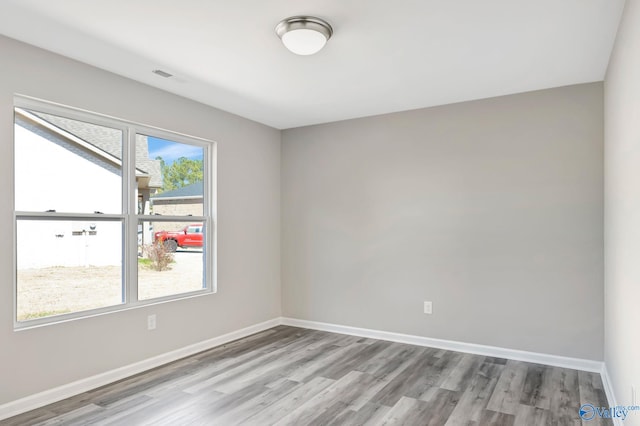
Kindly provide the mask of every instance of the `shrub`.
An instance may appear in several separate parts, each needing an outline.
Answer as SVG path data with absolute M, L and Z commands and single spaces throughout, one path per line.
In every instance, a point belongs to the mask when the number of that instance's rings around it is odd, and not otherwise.
M 144 246 L 144 251 L 147 257 L 150 261 L 150 267 L 157 271 L 163 271 L 169 269 L 168 265 L 174 262 L 174 257 L 173 253 L 169 252 L 165 246 L 162 241 L 158 240 L 151 244 Z

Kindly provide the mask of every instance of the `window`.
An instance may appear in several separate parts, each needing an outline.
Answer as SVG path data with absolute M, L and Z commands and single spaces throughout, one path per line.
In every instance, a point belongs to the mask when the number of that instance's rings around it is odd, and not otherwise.
M 20 328 L 212 292 L 214 288 L 215 265 L 213 253 L 215 232 L 213 217 L 213 173 L 215 145 L 210 142 L 97 115 L 21 98 L 16 98 L 14 143 L 15 243 L 16 274 L 15 291 L 15 327 Z

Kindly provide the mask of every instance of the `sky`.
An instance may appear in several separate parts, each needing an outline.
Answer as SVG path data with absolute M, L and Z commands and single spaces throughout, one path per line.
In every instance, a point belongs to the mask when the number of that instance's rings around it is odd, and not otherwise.
M 195 146 L 148 136 L 149 158 L 154 159 L 159 156 L 162 157 L 166 165 L 171 165 L 176 160 L 181 157 L 185 157 L 191 159 L 203 160 L 203 148 Z

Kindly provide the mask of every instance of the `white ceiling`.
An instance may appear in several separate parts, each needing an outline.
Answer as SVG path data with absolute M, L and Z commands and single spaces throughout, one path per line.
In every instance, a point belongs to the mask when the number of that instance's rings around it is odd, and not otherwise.
M 177 94 L 281 129 L 573 84 L 603 80 L 625 0 L 206 0 L 1 0 L 0 33 Z M 320 53 L 306 58 L 287 52 L 273 30 L 281 19 L 298 14 L 311 14 L 331 22 L 335 34 Z M 159 68 L 176 75 L 167 80 L 150 72 Z

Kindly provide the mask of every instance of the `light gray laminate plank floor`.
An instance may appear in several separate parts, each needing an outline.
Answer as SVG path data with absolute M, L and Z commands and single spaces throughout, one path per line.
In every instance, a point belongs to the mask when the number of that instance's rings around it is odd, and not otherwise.
M 583 403 L 607 406 L 600 375 L 593 373 L 330 333 L 285 326 L 279 326 L 39 409 L 0 422 L 1 425 L 260 425 L 473 425 L 594 425 L 613 424 L 608 420 L 596 419 L 582 423 L 577 410 Z

